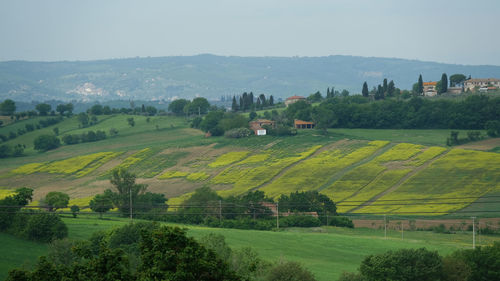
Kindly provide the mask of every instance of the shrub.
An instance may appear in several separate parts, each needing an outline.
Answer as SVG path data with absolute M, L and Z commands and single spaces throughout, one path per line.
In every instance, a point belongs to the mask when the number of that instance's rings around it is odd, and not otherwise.
M 268 274 L 265 279 L 271 281 L 314 281 L 316 280 L 314 276 L 308 269 L 304 268 L 301 264 L 297 262 L 287 261 L 280 261 L 275 265 L 271 268 Z
M 39 135 L 34 141 L 34 146 L 35 150 L 44 151 L 54 149 L 60 146 L 60 139 L 53 135 Z
M 321 226 L 321 221 L 317 218 L 312 216 L 300 215 L 294 215 L 286 217 L 282 219 L 280 219 L 280 224 L 284 227 L 316 227 Z
M 342 227 L 354 228 L 354 225 L 352 221 L 348 217 L 338 216 L 331 216 L 333 217 L 329 217 L 328 225 Z
M 14 227 L 13 231 L 16 236 L 19 236 L 30 240 L 44 242 L 50 242 L 56 239 L 61 239 L 67 237 L 68 233 L 68 229 L 57 214 L 45 212 L 35 212 L 25 213 L 27 212 L 16 215 L 18 217 L 13 225 Z
M 237 129 L 232 129 L 226 132 L 225 132 L 224 136 L 228 138 L 238 138 L 247 137 L 251 135 L 252 135 L 252 131 L 246 128 L 235 128 Z

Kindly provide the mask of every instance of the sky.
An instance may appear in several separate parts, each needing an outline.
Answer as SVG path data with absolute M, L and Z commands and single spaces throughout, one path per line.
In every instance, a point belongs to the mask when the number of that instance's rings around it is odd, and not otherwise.
M 472 65 L 500 65 L 500 1 L 496 0 L 337 0 L 176 0 L 0 0 L 0 61 L 15 60 L 44 61 L 79 60 L 89 60 L 132 57 L 187 56 L 207 53 L 228 56 L 307 56 L 350 55 L 354 56 L 399 58 Z

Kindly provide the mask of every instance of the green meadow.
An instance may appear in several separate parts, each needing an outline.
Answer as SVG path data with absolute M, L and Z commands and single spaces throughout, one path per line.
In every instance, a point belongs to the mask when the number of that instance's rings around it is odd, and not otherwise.
M 199 238 L 209 233 L 222 234 L 231 248 L 251 247 L 255 249 L 263 259 L 273 262 L 282 259 L 301 262 L 314 273 L 318 280 L 336 280 L 343 271 L 355 271 L 365 256 L 369 255 L 402 248 L 417 248 L 424 247 L 428 249 L 438 251 L 442 256 L 459 249 L 471 248 L 472 238 L 471 232 L 466 232 L 454 234 L 441 234 L 425 231 L 405 231 L 403 240 L 399 231 L 389 230 L 386 240 L 383 229 L 351 229 L 331 227 L 324 227 L 304 229 L 297 228 L 285 229 L 278 231 L 267 231 L 224 229 L 172 224 L 168 225 L 183 227 L 188 229 L 188 235 Z M 48 245 L 24 240 L 5 234 L 0 234 L 0 242 L 2 253 L 0 257 L 0 279 L 4 279 L 9 269 L 23 266 L 28 268 L 34 264 L 38 256 L 46 254 L 48 250 Z M 127 224 L 129 220 L 113 217 L 99 219 L 90 215 L 81 215 L 77 218 L 64 217 L 64 222 L 69 226 L 69 239 L 87 239 L 96 231 L 109 229 Z M 481 236 L 478 245 L 487 245 L 499 240 L 499 236 Z

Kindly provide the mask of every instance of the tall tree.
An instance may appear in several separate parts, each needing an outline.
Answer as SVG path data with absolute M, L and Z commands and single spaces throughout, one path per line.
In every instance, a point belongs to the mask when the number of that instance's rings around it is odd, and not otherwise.
M 417 94 L 421 95 L 422 93 L 423 95 L 423 82 L 422 75 L 420 74 L 418 79 L 417 90 Z
M 455 87 L 456 85 L 461 83 L 465 81 L 466 80 L 466 76 L 462 74 L 454 74 L 449 77 L 450 87 Z
M 388 85 L 387 91 L 387 95 L 390 97 L 392 97 L 394 94 L 395 88 L 395 84 L 393 80 L 391 80 Z
M 237 97 L 233 96 L 232 101 L 232 111 L 234 112 L 238 111 L 238 105 L 236 101 L 236 98 Z
M 443 73 L 441 79 L 441 92 L 440 90 L 439 94 L 444 93 L 446 93 L 448 90 L 448 79 L 446 73 Z
M 366 80 L 363 84 L 362 93 L 363 97 L 367 97 L 369 96 L 369 92 L 367 83 Z M 328 92 L 327 96 L 329 94 Z
M 123 215 L 128 215 L 131 214 L 130 201 L 135 202 L 138 196 L 139 195 L 144 193 L 148 185 L 142 184 L 136 184 L 135 182 L 136 176 L 125 169 L 121 168 L 113 170 L 112 175 L 110 181 L 111 183 L 117 191 L 112 197 L 113 204 L 121 211 Z
M 6 116 L 11 115 L 15 112 L 16 108 L 15 102 L 14 101 L 10 99 L 5 99 L 0 105 L 0 114 Z
M 383 83 L 383 87 L 382 85 L 383 89 L 383 92 L 384 94 L 387 93 L 388 87 L 388 82 L 387 78 L 384 78 Z
M 65 208 L 68 206 L 69 200 L 69 195 L 65 193 L 53 191 L 48 193 L 43 201 L 46 204 L 49 211 L 55 211 L 58 209 Z
M 36 110 L 40 112 L 38 113 L 43 116 L 46 116 L 51 109 L 51 105 L 45 103 L 41 103 L 36 105 Z
M 269 100 L 269 105 L 272 106 L 274 105 L 274 99 L 272 95 L 270 95 Z

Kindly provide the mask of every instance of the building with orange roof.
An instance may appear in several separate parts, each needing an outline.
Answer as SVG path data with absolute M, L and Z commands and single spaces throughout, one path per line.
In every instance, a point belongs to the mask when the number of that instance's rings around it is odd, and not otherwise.
M 297 95 L 289 97 L 285 100 L 285 105 L 287 106 L 296 102 L 301 101 L 299 100 L 304 100 L 305 102 L 306 98 L 302 96 L 295 96 Z
M 424 96 L 433 96 L 437 95 L 437 91 L 436 86 L 437 86 L 437 82 L 424 82 L 423 85 L 423 92 Z
M 295 119 L 294 122 L 294 128 L 299 129 L 313 129 L 315 127 L 315 123 L 313 122 L 306 121 Z
M 266 135 L 267 133 L 266 129 L 263 128 L 263 126 L 268 126 L 272 128 L 275 128 L 275 121 L 264 119 L 258 119 L 254 121 L 250 121 L 249 124 L 250 129 L 254 131 L 255 135 Z

